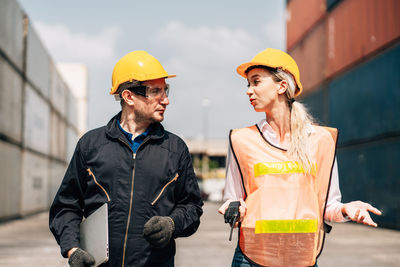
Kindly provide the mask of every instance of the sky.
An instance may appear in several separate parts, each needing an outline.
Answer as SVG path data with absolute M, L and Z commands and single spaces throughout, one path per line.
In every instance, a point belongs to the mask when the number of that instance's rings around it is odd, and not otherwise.
M 112 70 L 117 61 L 126 54 L 135 50 L 145 50 L 159 60 L 168 73 L 178 76 L 167 80 L 170 85 L 169 105 L 162 123 L 166 129 L 184 138 L 200 139 L 204 138 L 219 139 L 228 138 L 229 129 L 250 126 L 265 116 L 254 111 L 246 95 L 247 81 L 236 73 L 236 66 L 248 61 L 259 52 L 269 47 L 285 50 L 286 37 L 285 10 L 285 0 L 217 1 L 185 1 L 181 0 L 155 1 L 118 0 L 114 1 L 96 0 L 77 1 L 45 0 L 17 0 L 28 16 L 54 62 L 70 62 L 87 64 L 89 72 L 89 100 L 88 129 L 92 129 L 106 124 L 120 109 L 120 105 L 110 94 Z

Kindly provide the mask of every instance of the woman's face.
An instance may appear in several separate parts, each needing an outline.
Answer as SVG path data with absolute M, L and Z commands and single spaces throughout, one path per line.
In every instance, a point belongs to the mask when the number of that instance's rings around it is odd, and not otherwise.
M 246 93 L 249 97 L 250 102 L 254 109 L 258 112 L 265 112 L 271 109 L 273 103 L 278 100 L 278 97 L 280 93 L 281 82 L 275 82 L 272 77 L 270 73 L 266 70 L 261 68 L 256 68 L 249 71 L 247 76 L 248 82 L 248 88 Z

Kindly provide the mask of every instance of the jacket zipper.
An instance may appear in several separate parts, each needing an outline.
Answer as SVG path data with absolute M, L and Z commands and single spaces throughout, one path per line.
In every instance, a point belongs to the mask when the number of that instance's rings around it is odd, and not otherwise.
M 162 189 L 156 198 L 151 204 L 153 207 L 154 205 L 158 200 L 161 196 L 163 192 L 167 187 L 168 185 L 177 180 L 179 176 L 178 173 L 177 173 L 174 178 L 167 183 Z
M 121 139 L 119 139 L 119 140 L 130 148 L 132 152 L 133 164 L 132 178 L 131 185 L 130 204 L 129 209 L 127 223 L 126 228 L 124 241 L 123 252 L 122 267 L 126 266 L 125 265 L 125 259 L 126 249 L 127 239 L 130 221 L 131 214 L 132 212 L 133 192 L 134 183 L 135 169 L 135 165 L 136 153 L 133 153 L 131 146 L 129 146 L 126 142 Z M 143 144 L 149 140 L 148 136 L 139 146 L 137 150 L 138 151 Z
M 104 188 L 104 187 L 99 184 L 94 174 L 91 170 L 90 168 L 87 169 L 89 176 L 92 176 L 94 181 L 96 184 L 97 185 L 102 189 L 105 194 L 107 198 L 108 202 L 110 202 L 110 198 L 107 192 Z

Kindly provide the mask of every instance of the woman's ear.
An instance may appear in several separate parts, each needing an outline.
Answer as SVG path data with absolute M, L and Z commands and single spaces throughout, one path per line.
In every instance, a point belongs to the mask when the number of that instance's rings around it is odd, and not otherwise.
M 288 85 L 287 81 L 283 80 L 279 82 L 278 85 L 278 94 L 282 95 L 282 94 L 286 93 L 287 89 L 288 89 Z
M 130 106 L 132 106 L 134 103 L 133 94 L 132 92 L 128 90 L 124 90 L 121 94 L 121 96 L 124 100 L 124 102 Z

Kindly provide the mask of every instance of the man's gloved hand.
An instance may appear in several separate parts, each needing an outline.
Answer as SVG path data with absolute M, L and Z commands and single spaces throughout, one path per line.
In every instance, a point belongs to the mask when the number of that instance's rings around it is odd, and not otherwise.
M 175 230 L 175 226 L 174 222 L 171 217 L 165 216 L 154 216 L 145 223 L 144 228 L 143 234 L 146 240 L 153 246 L 158 248 L 162 248 L 166 246 L 169 242 Z
M 68 262 L 71 267 L 89 267 L 94 265 L 95 264 L 95 260 L 94 257 L 87 252 L 79 248 L 77 248 L 71 255 L 69 258 Z

